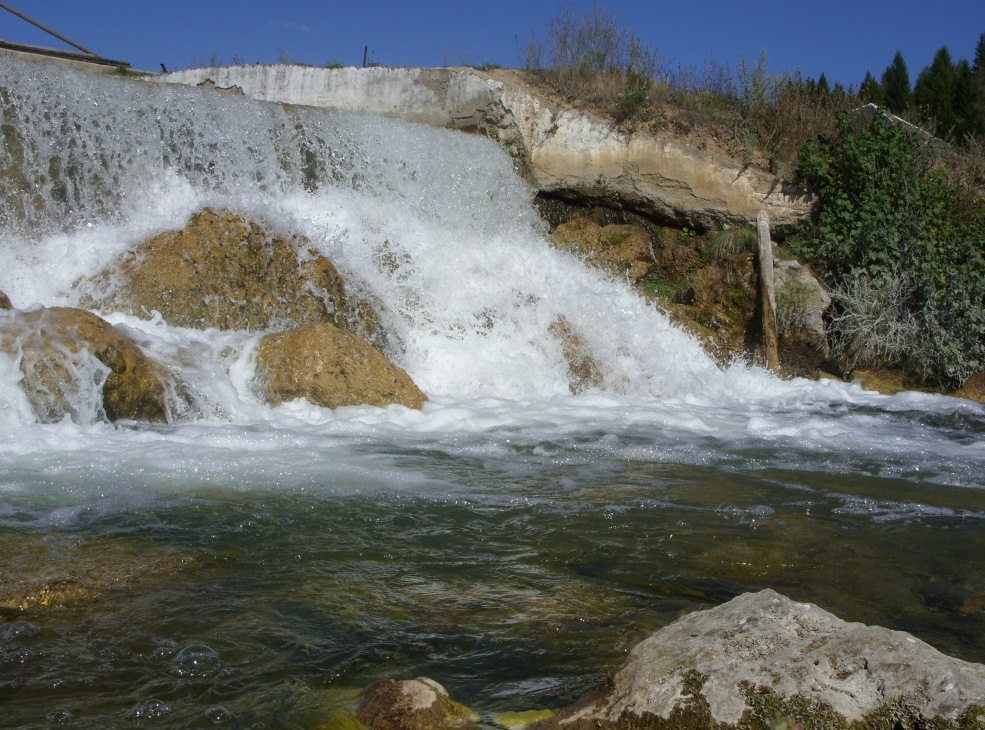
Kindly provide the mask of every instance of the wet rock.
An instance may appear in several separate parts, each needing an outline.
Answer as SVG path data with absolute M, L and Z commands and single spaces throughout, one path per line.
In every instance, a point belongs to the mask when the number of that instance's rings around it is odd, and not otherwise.
M 619 277 L 625 277 L 634 284 L 646 276 L 654 266 L 650 237 L 646 230 L 638 226 L 614 224 L 601 226 L 586 217 L 578 216 L 556 227 L 551 236 L 551 241 L 557 248 L 574 251 L 591 263 Z
M 378 406 L 398 404 L 419 410 L 427 399 L 405 371 L 388 361 L 381 352 L 357 336 L 346 333 L 328 323 L 319 323 L 264 336 L 258 345 L 257 358 L 257 382 L 262 395 L 272 406 L 303 397 L 313 404 L 330 408 L 364 404 Z
M 976 401 L 985 405 L 985 373 L 980 373 L 971 377 L 963 384 L 962 388 L 955 393 L 955 395 Z
M 156 309 L 170 325 L 201 329 L 208 328 L 261 331 L 326 321 L 372 340 L 381 337 L 378 319 L 371 307 L 350 297 L 340 274 L 329 260 L 312 249 L 304 236 L 287 239 L 258 223 L 229 212 L 206 209 L 195 214 L 183 230 L 166 232 L 147 240 L 123 256 L 99 276 L 79 284 L 83 307 L 147 316 Z
M 401 681 L 386 680 L 374 683 L 363 692 L 358 705 L 358 717 L 370 730 L 438 730 L 446 728 L 478 727 L 478 717 L 462 705 L 453 701 L 441 685 L 427 678 L 419 678 L 411 680 Z
M 692 613 L 667 626 L 636 646 L 605 692 L 564 711 L 537 728 L 676 728 L 680 727 L 759 728 L 771 726 L 777 716 L 791 717 L 809 728 L 883 727 L 900 729 L 985 727 L 985 666 L 964 662 L 944 655 L 907 633 L 843 621 L 811 604 L 796 603 L 770 590 L 740 596 L 714 609 Z
M 178 388 L 175 378 L 161 366 L 143 353 L 135 343 L 104 320 L 84 310 L 58 307 L 14 311 L 0 319 L 0 348 L 19 361 L 20 369 L 24 376 L 21 385 L 37 416 L 43 422 L 57 422 L 68 416 L 77 421 L 86 422 L 104 415 L 110 421 L 125 419 L 159 422 L 168 421 L 167 393 Z
M 13 309 L 13 305 L 8 297 L 4 292 L 0 291 L 0 310 L 9 310 Z
M 910 389 L 915 385 L 905 374 L 899 371 L 887 370 L 854 370 L 847 374 L 847 380 L 856 383 L 865 389 L 877 392 L 884 395 L 893 395 Z
M 511 730 L 523 730 L 538 722 L 552 718 L 556 714 L 551 710 L 528 710 L 530 711 L 496 713 L 493 717 L 494 722 L 498 725 Z
M 548 328 L 549 333 L 559 341 L 563 354 L 568 366 L 569 388 L 574 395 L 591 388 L 598 387 L 604 382 L 604 371 L 592 353 L 588 344 L 581 333 L 576 330 L 566 317 L 558 316 Z
M 0 563 L 0 615 L 14 615 L 31 608 L 47 608 L 100 598 L 113 591 L 123 590 L 137 585 L 143 580 L 169 580 L 192 565 L 192 558 L 178 551 L 156 544 L 133 542 L 101 537 L 87 539 L 56 533 L 37 534 L 4 528 L 0 530 L 0 553 L 5 557 Z
M 780 338 L 781 359 L 785 365 L 792 365 L 801 371 L 810 372 L 816 370 L 831 355 L 827 339 L 824 317 L 831 304 L 831 297 L 807 266 L 791 260 L 776 260 L 774 270 L 778 327 Z

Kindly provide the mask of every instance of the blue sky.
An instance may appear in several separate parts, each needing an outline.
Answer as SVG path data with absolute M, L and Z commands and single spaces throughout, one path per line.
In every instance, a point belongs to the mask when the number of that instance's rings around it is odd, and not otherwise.
M 128 62 L 136 69 L 158 70 L 163 62 L 170 70 L 203 64 L 214 58 L 224 62 L 273 63 L 283 59 L 317 65 L 333 62 L 361 66 L 365 46 L 369 47 L 369 60 L 383 65 L 426 66 L 495 63 L 509 67 L 523 66 L 525 58 L 522 50 L 533 32 L 542 34 L 548 20 L 569 9 L 576 14 L 592 8 L 592 1 L 542 2 L 535 0 L 498 0 L 491 2 L 452 0 L 419 1 L 353 0 L 344 3 L 294 0 L 141 0 L 80 2 L 76 0 L 3 0 L 8 5 L 104 57 Z M 670 65 L 702 66 L 708 58 L 734 68 L 741 57 L 753 62 L 764 50 L 772 73 L 797 70 L 814 79 L 824 71 L 830 82 L 859 85 L 867 69 L 879 77 L 898 49 L 903 52 L 913 82 L 940 46 L 947 46 L 954 58 L 972 59 L 977 39 L 985 30 L 985 0 L 826 1 L 812 2 L 751 0 L 720 2 L 610 0 L 599 3 Z M 71 49 L 0 8 L 0 39 Z

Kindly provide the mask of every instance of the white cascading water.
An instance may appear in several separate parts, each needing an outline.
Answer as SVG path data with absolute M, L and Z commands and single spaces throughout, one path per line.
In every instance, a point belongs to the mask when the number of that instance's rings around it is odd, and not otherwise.
M 982 414 L 972 403 L 912 394 L 891 400 L 834 382 L 782 381 L 746 365 L 720 369 L 694 341 L 622 282 L 612 280 L 548 245 L 528 187 L 517 176 L 507 155 L 492 141 L 367 115 L 259 103 L 234 94 L 81 73 L 0 58 L 3 145 L 0 160 L 5 189 L 0 199 L 0 287 L 18 308 L 76 304 L 75 284 L 151 234 L 183 227 L 192 213 L 208 205 L 244 213 L 286 233 L 301 232 L 343 272 L 349 282 L 383 303 L 382 316 L 395 348 L 391 355 L 432 399 L 421 414 L 400 408 L 327 411 L 300 402 L 270 410 L 252 395 L 250 352 L 257 333 L 198 332 L 171 327 L 153 312 L 145 320 L 109 312 L 98 313 L 130 333 L 151 354 L 181 369 L 196 391 L 196 409 L 180 413 L 168 436 L 151 429 L 124 432 L 90 420 L 38 427 L 17 388 L 16 360 L 0 359 L 0 413 L 10 454 L 33 451 L 15 431 L 60 450 L 146 439 L 174 439 L 184 458 L 185 439 L 207 446 L 211 436 L 224 443 L 240 438 L 246 451 L 255 448 L 256 424 L 295 431 L 299 450 L 311 434 L 398 440 L 416 433 L 453 441 L 453 434 L 472 433 L 489 450 L 509 432 L 543 435 L 592 434 L 593 447 L 632 458 L 710 461 L 723 444 L 791 444 L 829 452 L 882 453 L 889 473 L 910 473 L 912 453 L 928 453 L 946 481 L 963 483 L 964 464 L 985 462 L 981 447 L 939 442 L 937 433 L 888 416 L 842 412 L 864 404 L 886 413 L 918 411 Z M 544 333 L 561 314 L 581 333 L 606 375 L 602 388 L 570 396 L 566 365 L 558 342 Z M 605 441 L 604 433 L 634 434 L 643 440 Z

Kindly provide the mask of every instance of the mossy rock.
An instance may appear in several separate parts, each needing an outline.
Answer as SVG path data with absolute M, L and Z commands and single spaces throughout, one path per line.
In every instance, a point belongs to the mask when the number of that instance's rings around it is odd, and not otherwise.
M 366 688 L 359 700 L 358 717 L 371 730 L 447 730 L 478 727 L 479 717 L 467 708 L 451 699 L 447 691 L 435 681 L 423 677 L 412 680 L 401 681 L 385 680 L 377 682 Z
M 539 722 L 547 720 L 553 717 L 556 713 L 552 710 L 546 709 L 540 710 L 533 710 L 513 712 L 501 712 L 493 715 L 493 719 L 495 723 L 509 730 L 522 730 Z

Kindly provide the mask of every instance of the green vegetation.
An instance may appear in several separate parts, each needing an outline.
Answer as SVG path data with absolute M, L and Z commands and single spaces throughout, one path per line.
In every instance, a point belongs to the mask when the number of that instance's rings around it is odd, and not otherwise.
M 802 234 L 799 251 L 832 283 L 838 309 L 832 324 L 833 343 L 848 367 L 901 366 L 924 380 L 946 386 L 957 386 L 971 375 L 985 370 L 985 209 L 980 192 L 951 182 L 940 167 L 935 147 L 903 124 L 894 124 L 879 113 L 867 121 L 845 115 L 839 120 L 837 137 L 819 139 L 803 147 L 798 165 L 802 179 L 819 197 L 819 211 Z
M 898 51 L 879 79 L 869 71 L 858 89 L 802 77 L 799 73 L 770 74 L 764 54 L 753 62 L 740 59 L 735 69 L 710 61 L 702 68 L 667 69 L 656 54 L 597 4 L 586 14 L 565 13 L 549 22 L 543 43 L 533 37 L 526 49 L 527 68 L 535 78 L 559 94 L 610 116 L 629 134 L 642 127 L 715 143 L 744 164 L 769 167 L 779 179 L 800 182 L 819 197 L 815 215 L 791 240 L 795 253 L 810 262 L 831 289 L 835 305 L 829 332 L 835 360 L 844 369 L 883 367 L 900 368 L 927 384 L 952 388 L 985 368 L 985 35 L 981 34 L 973 61 L 956 60 L 943 47 L 912 84 L 903 54 Z M 726 256 L 749 246 L 755 234 L 738 229 L 713 237 L 702 258 Z M 804 292 L 792 290 L 780 294 L 780 315 L 791 327 L 802 316 Z M 663 278 L 649 277 L 640 283 L 643 288 L 673 299 L 680 287 Z M 869 101 L 910 123 L 900 125 L 880 111 L 873 115 L 859 111 Z
M 776 302 L 776 308 L 777 328 L 780 335 L 785 335 L 805 326 L 816 302 L 817 294 L 814 288 L 809 284 L 803 281 L 793 280 L 778 288 L 775 294 Z

